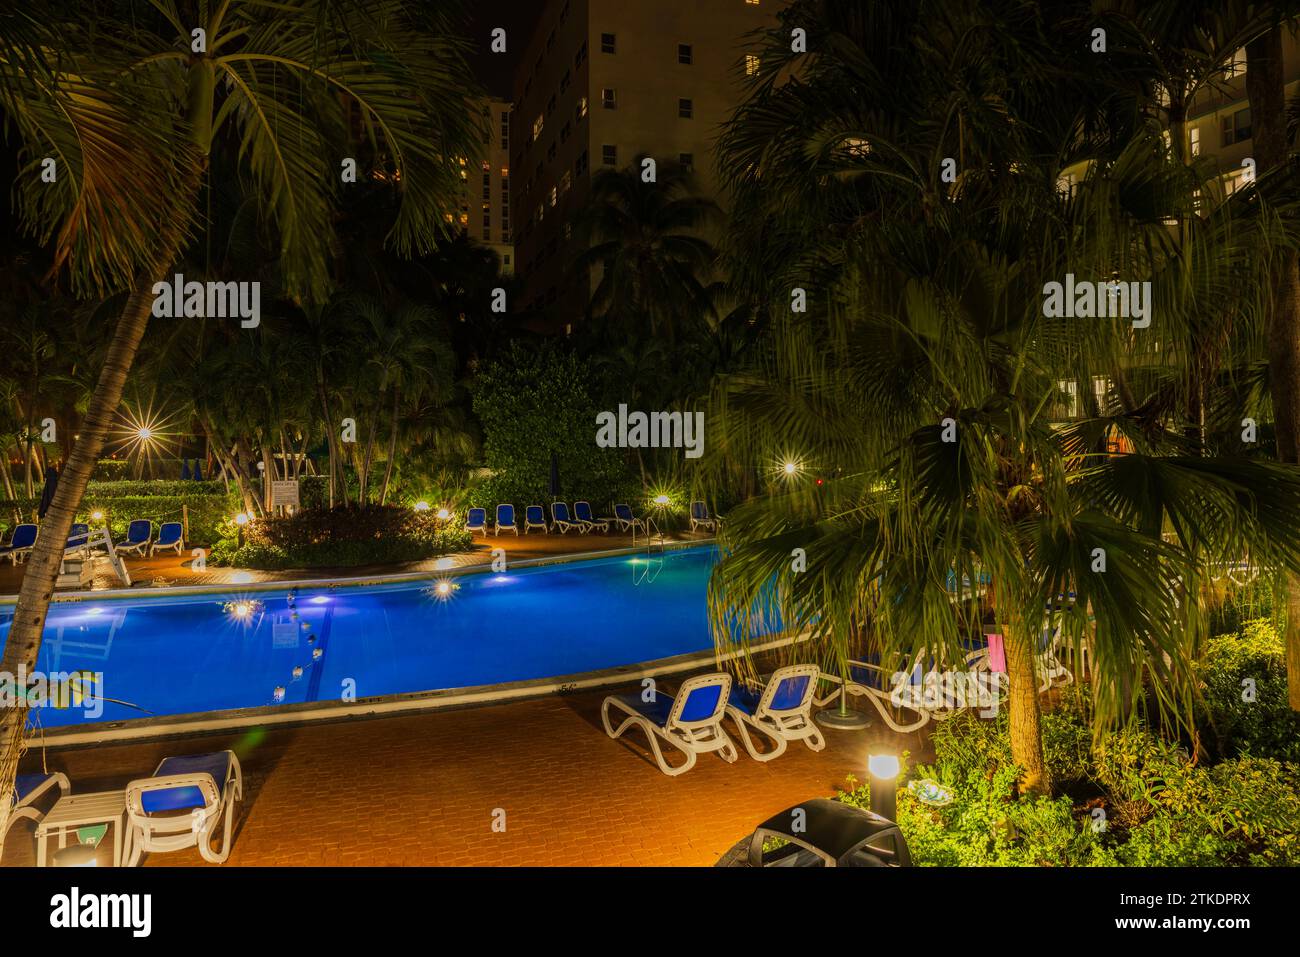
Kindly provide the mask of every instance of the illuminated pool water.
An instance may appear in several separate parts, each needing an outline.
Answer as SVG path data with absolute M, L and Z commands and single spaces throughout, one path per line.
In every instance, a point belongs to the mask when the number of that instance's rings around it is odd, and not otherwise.
M 497 684 L 588 672 L 707 650 L 713 646 L 706 618 L 706 584 L 717 550 L 708 546 L 670 551 L 650 561 L 625 556 L 528 568 L 501 574 L 469 574 L 450 579 L 450 594 L 439 596 L 436 581 L 371 586 L 265 591 L 59 603 L 52 606 L 37 669 L 45 673 L 87 670 L 104 674 L 101 694 L 144 710 L 105 700 L 101 716 L 89 717 L 80 708 L 40 708 L 39 721 L 45 727 L 219 711 L 248 707 L 328 701 Z M 0 635 L 8 632 L 13 606 L 0 610 Z

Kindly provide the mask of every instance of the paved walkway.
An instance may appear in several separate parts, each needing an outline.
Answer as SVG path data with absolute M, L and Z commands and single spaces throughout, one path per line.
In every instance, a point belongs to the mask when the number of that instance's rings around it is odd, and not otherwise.
M 764 818 L 808 798 L 831 795 L 850 773 L 863 778 L 868 752 L 878 749 L 924 756 L 922 734 L 898 735 L 878 724 L 863 732 L 827 732 L 828 748 L 815 754 L 799 743 L 771 763 L 758 763 L 743 752 L 734 765 L 709 755 L 683 776 L 668 778 L 656 768 L 639 731 L 612 742 L 600 726 L 599 709 L 604 693 L 587 693 L 464 710 L 47 753 L 48 768 L 67 771 L 76 792 L 121 788 L 133 777 L 147 775 L 163 756 L 232 747 L 240 756 L 247 786 L 230 865 L 710 865 Z M 30 826 L 23 821 L 9 834 L 0 865 L 30 865 L 35 861 Z M 204 864 L 195 851 L 148 857 L 146 865 Z M 35 748 L 24 757 L 22 771 L 40 770 L 42 753 Z M 505 811 L 506 831 L 493 832 L 495 810 Z

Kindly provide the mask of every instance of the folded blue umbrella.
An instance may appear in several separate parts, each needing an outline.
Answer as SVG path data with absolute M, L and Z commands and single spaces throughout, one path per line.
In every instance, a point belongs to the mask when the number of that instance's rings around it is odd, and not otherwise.
M 183 459 L 181 474 L 181 480 L 189 480 L 191 476 L 188 459 Z

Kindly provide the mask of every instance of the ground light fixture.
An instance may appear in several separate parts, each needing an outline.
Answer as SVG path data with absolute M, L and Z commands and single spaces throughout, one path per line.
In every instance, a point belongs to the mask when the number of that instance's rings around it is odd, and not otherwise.
M 897 811 L 896 781 L 900 772 L 900 762 L 898 756 L 891 754 L 871 754 L 868 758 L 868 770 L 870 781 L 870 810 L 891 821 L 896 821 Z
M 250 516 L 246 513 L 241 512 L 234 516 L 234 522 L 241 527 L 247 525 L 250 520 Z
M 670 502 L 669 496 L 661 493 L 661 494 L 655 496 L 653 500 L 655 504 L 662 507 L 666 507 Z
M 451 515 L 450 511 L 446 508 L 439 508 L 436 513 L 436 517 L 441 521 L 446 521 L 450 519 Z
M 414 503 L 414 510 L 418 512 L 425 512 L 430 510 L 430 505 L 427 501 L 421 500 Z
M 97 510 L 92 512 L 90 517 L 94 521 L 98 522 L 104 520 L 104 515 L 103 511 Z

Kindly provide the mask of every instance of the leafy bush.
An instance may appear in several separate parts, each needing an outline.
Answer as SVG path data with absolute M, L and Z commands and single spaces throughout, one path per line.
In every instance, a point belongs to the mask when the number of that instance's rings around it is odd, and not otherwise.
M 415 512 L 407 507 L 374 505 L 363 508 L 303 509 L 290 517 L 258 520 L 245 526 L 242 545 L 230 535 L 215 547 L 209 557 L 209 563 L 270 570 L 276 569 L 366 565 L 414 561 L 469 547 L 471 537 L 458 526 L 442 523 L 431 513 Z
M 1137 725 L 1103 736 L 1093 745 L 1083 708 L 1069 707 L 1044 715 L 1044 737 L 1050 771 L 1057 783 L 1093 781 L 1100 790 L 1087 798 L 1021 796 L 1016 793 L 1017 769 L 1011 759 L 1005 714 L 990 722 L 962 714 L 935 727 L 932 740 L 936 756 L 934 767 L 918 766 L 909 776 L 935 778 L 953 792 L 953 802 L 940 808 L 923 804 L 904 786 L 898 793 L 898 820 L 916 864 L 944 866 L 1098 865 L 1151 866 L 1297 865 L 1300 861 L 1300 767 L 1268 758 L 1242 757 L 1207 766 L 1195 764 L 1185 750 Z M 869 808 L 870 788 L 853 781 L 839 799 Z
M 1270 757 L 1300 763 L 1300 715 L 1289 708 L 1283 641 L 1267 618 L 1243 622 L 1238 632 L 1211 638 L 1200 671 L 1204 686 L 1208 722 L 1219 754 L 1226 756 L 1251 755 Z
M 483 426 L 486 464 L 493 474 L 474 491 L 471 504 L 491 508 L 500 503 L 514 503 L 517 508 L 549 500 L 551 455 L 557 456 L 561 489 L 566 499 L 580 498 L 590 500 L 599 513 L 607 502 L 638 497 L 640 484 L 630 473 L 622 450 L 598 448 L 595 443 L 598 408 L 591 383 L 595 377 L 586 362 L 556 346 L 526 348 L 516 342 L 506 357 L 485 367 L 475 380 L 473 407 Z
M 234 496 L 224 494 L 218 482 L 216 491 L 205 490 L 209 483 L 179 483 L 122 482 L 118 483 L 91 483 L 76 516 L 76 520 L 94 525 L 90 515 L 101 510 L 115 540 L 124 538 L 130 521 L 136 519 L 148 519 L 157 526 L 164 522 L 182 521 L 183 506 L 188 507 L 188 542 L 207 546 L 222 537 L 222 526 L 238 505 Z M 8 519 L 11 511 L 18 508 L 29 521 L 35 514 L 39 499 L 0 501 L 0 513 Z M 147 489 L 152 485 L 184 488 L 184 495 L 171 492 L 155 494 L 156 489 Z M 189 490 L 190 485 L 198 486 L 196 490 Z

